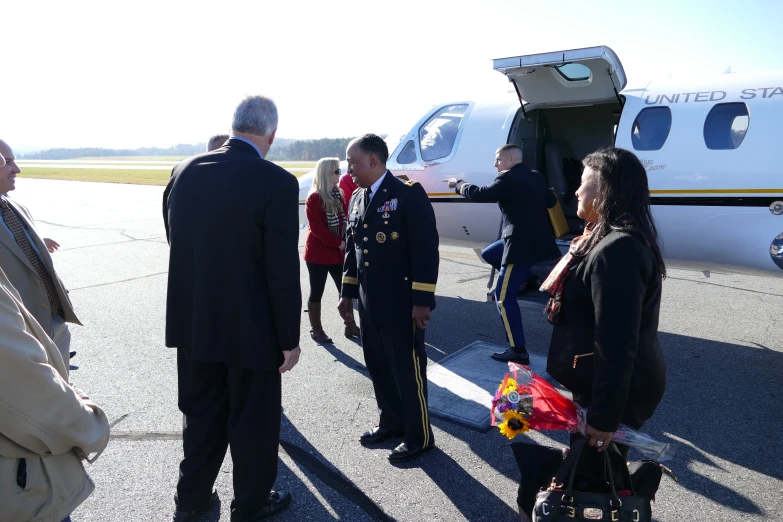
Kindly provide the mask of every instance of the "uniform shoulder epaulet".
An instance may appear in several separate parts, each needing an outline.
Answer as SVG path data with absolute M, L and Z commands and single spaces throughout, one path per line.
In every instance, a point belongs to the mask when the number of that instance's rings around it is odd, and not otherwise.
M 406 187 L 407 186 L 413 186 L 419 183 L 418 181 L 413 180 L 409 180 L 405 182 Z

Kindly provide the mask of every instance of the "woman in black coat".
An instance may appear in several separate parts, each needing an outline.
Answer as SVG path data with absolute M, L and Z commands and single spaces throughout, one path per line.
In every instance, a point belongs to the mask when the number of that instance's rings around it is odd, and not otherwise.
M 646 172 L 638 158 L 631 152 L 616 148 L 603 148 L 585 157 L 581 187 L 577 190 L 578 214 L 587 224 L 586 233 L 572 243 L 569 253 L 563 258 L 541 288 L 554 295 L 546 309 L 554 326 L 547 366 L 548 373 L 572 391 L 576 403 L 587 409 L 587 434 L 590 446 L 605 450 L 620 422 L 637 430 L 652 416 L 665 391 L 666 367 L 657 336 L 662 284 L 665 267 L 657 241 L 657 232 L 651 215 L 649 191 Z
M 573 241 L 570 248 L 541 287 L 552 295 L 546 310 L 554 326 L 547 363 L 547 372 L 572 392 L 576 403 L 586 409 L 586 434 L 593 449 L 586 447 L 580 459 L 579 470 L 594 476 L 603 476 L 604 460 L 598 453 L 606 450 L 620 423 L 638 430 L 653 414 L 665 393 L 666 367 L 657 336 L 662 285 L 665 269 L 652 216 L 646 171 L 637 157 L 629 151 L 616 148 L 603 148 L 585 157 L 581 185 L 577 191 L 579 217 L 586 221 L 585 233 Z M 520 489 L 519 501 L 523 522 L 532 509 L 535 492 L 536 474 L 526 469 Z M 539 471 L 540 478 L 557 470 L 559 458 L 548 457 L 547 472 Z M 618 445 L 623 456 L 627 455 L 628 446 Z

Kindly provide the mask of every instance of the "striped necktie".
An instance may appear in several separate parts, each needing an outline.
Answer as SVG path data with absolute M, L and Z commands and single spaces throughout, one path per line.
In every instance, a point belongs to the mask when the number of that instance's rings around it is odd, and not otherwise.
M 47 295 L 51 312 L 53 315 L 62 313 L 62 306 L 52 278 L 33 248 L 26 234 L 23 226 L 19 218 L 4 198 L 0 198 L 0 208 L 2 208 L 4 221 L 12 233 L 16 242 L 30 262 L 44 285 Z

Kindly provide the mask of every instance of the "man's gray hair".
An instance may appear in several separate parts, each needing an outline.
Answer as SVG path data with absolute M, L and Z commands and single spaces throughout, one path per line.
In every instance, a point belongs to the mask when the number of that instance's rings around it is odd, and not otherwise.
M 208 141 L 207 146 L 207 151 L 210 152 L 219 148 L 223 146 L 223 145 L 230 137 L 226 134 L 216 134 L 211 137 Z
M 256 95 L 246 97 L 237 107 L 234 114 L 232 125 L 232 131 L 262 136 L 267 136 L 277 129 L 278 123 L 278 116 L 277 109 L 274 103 L 270 98 Z

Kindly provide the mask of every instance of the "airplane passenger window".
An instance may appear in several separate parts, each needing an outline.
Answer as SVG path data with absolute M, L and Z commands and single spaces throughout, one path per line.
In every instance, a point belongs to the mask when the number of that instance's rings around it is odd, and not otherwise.
M 632 127 L 632 143 L 635 150 L 644 151 L 652 151 L 661 149 L 668 137 L 671 127 L 672 120 L 671 109 L 665 107 L 658 107 L 646 108 L 639 112 Z
M 409 140 L 404 147 L 400 153 L 398 154 L 397 161 L 398 164 L 408 164 L 415 163 L 417 158 L 416 155 L 415 145 L 413 140 Z
M 744 139 L 749 125 L 749 113 L 745 103 L 736 102 L 716 105 L 709 113 L 705 122 L 704 129 L 705 144 L 710 150 L 728 150 L 738 148 Z
M 567 64 L 555 66 L 555 68 L 562 77 L 569 81 L 582 81 L 589 80 L 591 75 L 590 69 L 585 65 L 577 63 L 569 63 Z
M 444 158 L 450 155 L 454 147 L 459 128 L 468 106 L 467 104 L 445 106 L 440 109 L 429 119 L 422 126 L 419 131 L 420 147 L 423 161 L 429 161 Z

